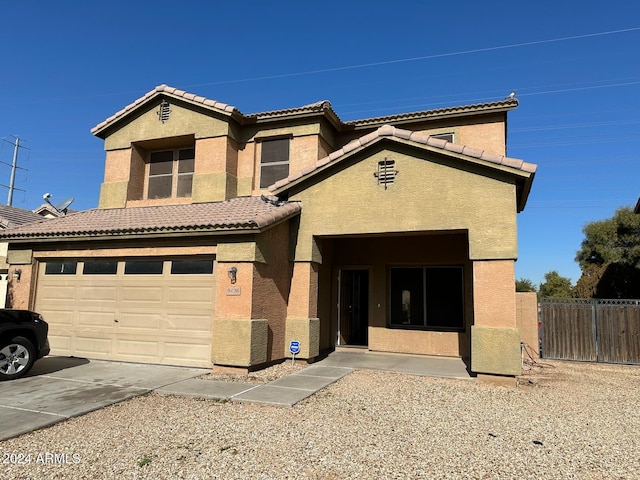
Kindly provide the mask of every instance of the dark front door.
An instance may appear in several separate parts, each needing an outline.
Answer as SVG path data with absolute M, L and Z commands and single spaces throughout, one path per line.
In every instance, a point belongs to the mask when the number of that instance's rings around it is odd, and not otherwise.
M 340 345 L 349 345 L 366 346 L 368 343 L 368 314 L 369 270 L 340 270 L 339 289 L 339 297 L 340 301 L 338 326 L 339 334 L 338 340 Z

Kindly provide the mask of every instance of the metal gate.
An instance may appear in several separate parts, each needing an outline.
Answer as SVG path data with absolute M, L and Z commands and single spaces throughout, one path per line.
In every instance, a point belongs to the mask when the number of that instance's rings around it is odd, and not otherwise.
M 640 364 L 640 300 L 592 299 L 571 299 L 541 298 L 540 318 L 541 324 L 540 329 L 542 357 L 552 359 L 586 361 L 610 363 Z

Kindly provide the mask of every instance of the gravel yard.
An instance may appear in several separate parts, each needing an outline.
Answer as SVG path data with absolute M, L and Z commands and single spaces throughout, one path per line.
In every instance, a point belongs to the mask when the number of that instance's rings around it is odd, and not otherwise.
M 139 397 L 0 444 L 3 462 L 0 466 L 1 479 L 286 479 L 331 479 L 488 478 L 575 479 L 640 478 L 640 367 L 584 364 L 547 361 L 525 373 L 518 389 L 479 384 L 475 381 L 438 379 L 372 371 L 357 371 L 292 408 L 282 408 L 225 403 L 153 394 Z M 30 463 L 11 464 L 19 456 L 30 456 Z

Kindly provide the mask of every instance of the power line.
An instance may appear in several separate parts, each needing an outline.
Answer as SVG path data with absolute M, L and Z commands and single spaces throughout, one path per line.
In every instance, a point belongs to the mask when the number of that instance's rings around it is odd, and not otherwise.
M 247 78 L 224 81 L 204 83 L 188 85 L 187 87 L 209 86 L 236 83 L 292 77 L 349 70 L 418 61 L 478 53 L 545 44 L 602 36 L 631 32 L 640 30 L 640 27 L 631 27 L 631 28 L 556 38 L 489 47 L 446 53 L 429 55 L 400 59 L 344 66 L 290 73 Z

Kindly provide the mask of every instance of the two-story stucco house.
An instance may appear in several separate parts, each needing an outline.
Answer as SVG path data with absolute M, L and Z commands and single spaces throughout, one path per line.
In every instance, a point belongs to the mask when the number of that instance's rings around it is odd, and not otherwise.
M 52 353 L 114 360 L 256 369 L 289 356 L 290 340 L 301 342 L 298 358 L 311 360 L 338 346 L 360 346 L 376 351 L 452 356 L 470 359 L 470 370 L 481 375 L 513 376 L 520 373 L 520 336 L 516 321 L 514 263 L 517 257 L 516 215 L 525 207 L 536 166 L 506 156 L 507 113 L 517 107 L 516 99 L 343 122 L 326 101 L 295 108 L 245 115 L 232 106 L 161 85 L 96 126 L 91 133 L 105 141 L 106 161 L 98 208 L 3 232 L 10 244 L 8 262 L 22 271 L 21 281 L 10 284 L 14 306 L 36 309 L 49 321 Z

